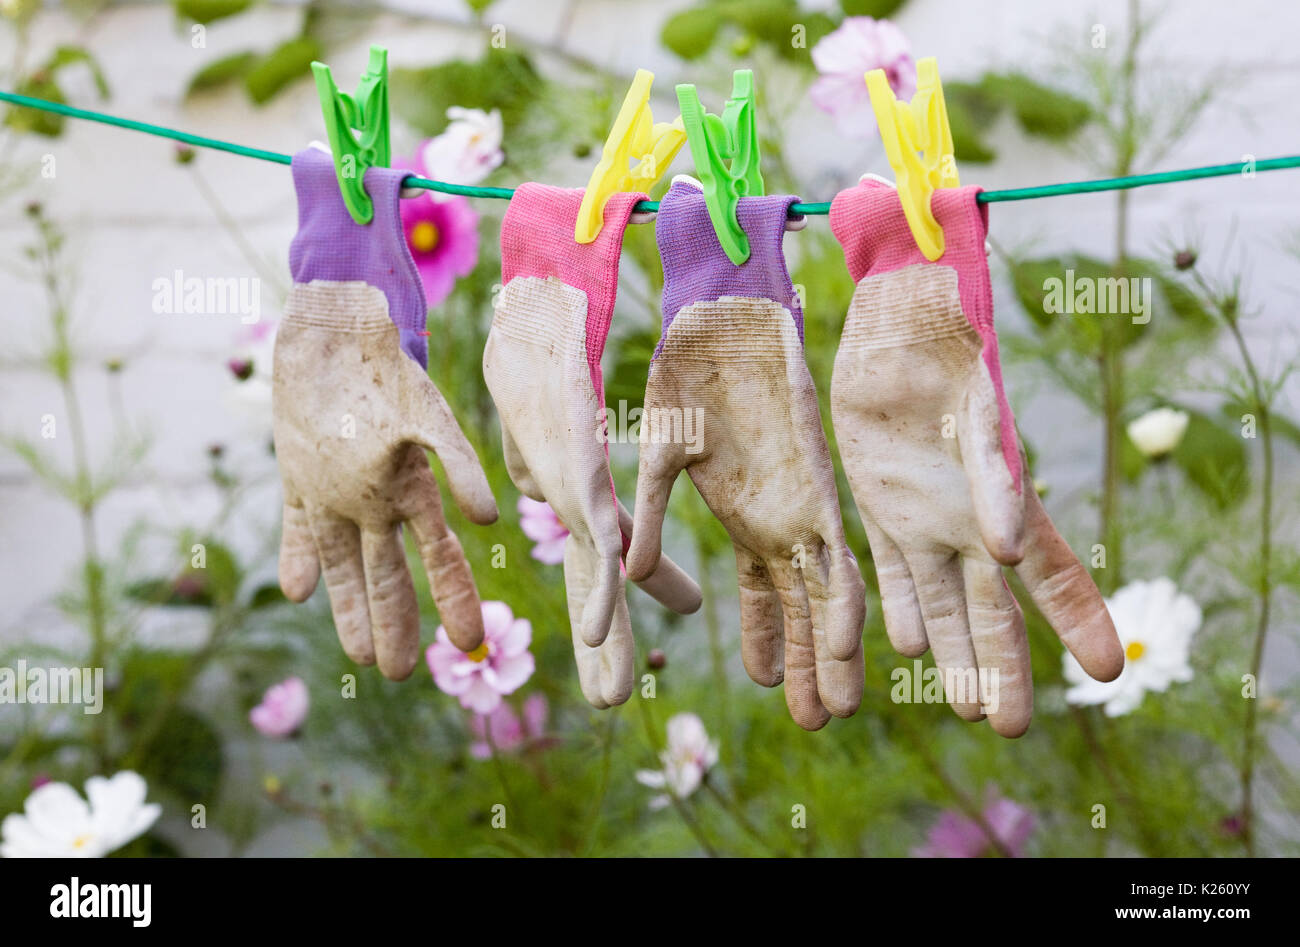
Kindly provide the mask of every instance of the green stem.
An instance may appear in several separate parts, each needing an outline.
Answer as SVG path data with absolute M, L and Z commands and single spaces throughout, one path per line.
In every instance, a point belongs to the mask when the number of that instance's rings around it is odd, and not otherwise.
M 723 732 L 730 735 L 730 703 L 725 650 L 723 646 L 721 625 L 717 611 L 717 599 L 713 576 L 713 558 L 702 538 L 697 543 L 697 552 L 699 564 L 699 581 L 703 602 L 703 608 L 717 703 Z
M 781 850 L 770 844 L 748 818 L 740 807 L 738 802 L 723 794 L 709 778 L 706 772 L 703 781 L 703 786 L 746 834 L 768 853 L 776 857 L 789 857 L 788 853 Z
M 484 736 L 488 746 L 495 773 L 501 786 L 511 818 L 515 818 L 521 811 L 517 805 L 509 785 L 501 757 L 491 733 L 490 718 L 484 715 Z
M 593 846 L 603 804 L 608 791 L 612 766 L 612 751 L 617 720 L 617 715 L 611 711 L 607 716 L 607 722 L 602 740 L 601 763 L 599 788 L 592 803 L 583 851 L 589 853 Z
M 718 857 L 718 853 L 708 838 L 699 822 L 686 804 L 673 793 L 671 787 L 665 786 L 665 794 L 683 822 L 709 857 Z M 654 752 L 658 751 L 660 745 L 651 718 L 648 701 L 637 700 L 639 711 L 649 744 Z
M 973 821 L 978 825 L 993 849 L 1000 857 L 1016 857 L 988 822 L 978 804 L 962 790 L 930 750 L 926 741 L 926 736 L 917 732 L 909 723 L 899 716 L 898 721 L 901 727 L 907 732 L 910 745 L 921 757 L 933 774 L 946 789 L 960 809 Z
M 40 274 L 50 312 L 53 338 L 50 363 L 59 385 L 72 441 L 79 522 L 83 553 L 82 575 L 85 589 L 88 627 L 91 644 L 89 663 L 94 668 L 104 668 L 107 657 L 107 615 L 103 584 L 104 573 L 99 551 L 96 518 L 96 502 L 86 430 L 75 379 L 76 357 L 71 337 L 69 309 L 59 277 L 59 248 L 61 241 L 52 224 L 41 216 L 37 224 L 41 238 L 40 253 Z M 108 720 L 106 714 L 97 714 L 93 723 L 91 747 L 97 768 L 102 772 L 108 770 Z
M 216 192 L 208 183 L 197 166 L 192 166 L 192 175 L 197 189 L 221 225 L 231 237 L 236 246 L 247 261 L 263 280 L 273 285 L 281 296 L 285 295 L 287 290 L 273 268 L 247 239 L 238 223 L 227 211 Z
M 1125 788 L 1115 772 L 1086 712 L 1076 706 L 1069 706 L 1070 713 L 1079 727 L 1089 751 L 1117 801 L 1128 811 L 1132 823 L 1149 855 L 1155 856 L 1161 853 L 1162 847 L 1158 837 L 1148 829 L 1149 821 L 1141 814 L 1141 807 L 1134 796 Z
M 1099 584 L 1104 592 L 1112 592 L 1122 584 L 1123 564 L 1123 537 L 1119 522 L 1122 479 L 1123 415 L 1125 401 L 1123 352 L 1118 329 L 1113 319 L 1103 322 L 1101 348 L 1098 356 L 1103 427 L 1103 468 L 1100 504 L 1100 538 L 1105 550 L 1106 569 L 1101 573 Z M 1132 175 L 1137 149 L 1137 74 L 1138 56 L 1143 36 L 1138 0 L 1130 0 L 1128 17 L 1130 28 L 1121 68 L 1121 121 L 1113 172 L 1116 177 Z M 1123 277 L 1127 268 L 1130 202 L 1128 190 L 1116 192 L 1115 276 Z
M 1241 816 L 1243 840 L 1248 856 L 1256 855 L 1256 836 L 1254 821 L 1253 785 L 1258 741 L 1257 724 L 1258 720 L 1259 678 L 1270 620 L 1272 584 L 1271 577 L 1274 473 L 1274 456 L 1269 405 L 1258 373 L 1236 319 L 1227 319 L 1230 332 L 1238 349 L 1250 382 L 1262 445 L 1264 466 L 1259 533 L 1260 574 L 1257 591 L 1259 598 L 1259 612 L 1253 645 L 1250 670 L 1256 689 L 1255 697 L 1247 701 L 1240 777 L 1242 800 Z

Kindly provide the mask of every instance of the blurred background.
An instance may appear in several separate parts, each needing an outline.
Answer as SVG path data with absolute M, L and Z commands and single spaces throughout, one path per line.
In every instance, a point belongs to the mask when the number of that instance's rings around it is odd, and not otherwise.
M 781 694 L 750 683 L 740 664 L 734 558 L 726 535 L 686 482 L 674 491 L 665 548 L 700 579 L 706 604 L 696 616 L 672 617 L 639 591 L 629 592 L 642 686 L 625 707 L 597 713 L 577 691 L 555 524 L 544 509 L 518 509 L 479 364 L 500 272 L 501 201 L 417 198 L 402 207 L 430 302 L 430 370 L 486 465 L 503 516 L 490 528 L 451 518 L 468 554 L 500 634 L 527 620 L 534 672 L 472 711 L 422 666 L 400 685 L 343 657 L 322 589 L 304 606 L 286 603 L 275 582 L 281 492 L 270 443 L 270 353 L 284 295 L 297 208 L 288 168 L 46 113 L 6 107 L 0 132 L 0 275 L 7 330 L 0 360 L 0 666 L 104 668 L 104 708 L 0 701 L 0 815 L 20 812 L 41 787 L 134 770 L 145 779 L 149 809 L 103 848 L 125 854 L 659 855 L 1296 855 L 1300 834 L 1297 727 L 1296 333 L 1300 171 L 1281 171 L 990 206 L 991 266 L 1008 391 L 1047 509 L 1111 602 L 1131 667 L 1110 691 L 1072 681 L 1058 640 L 1012 580 L 1029 622 L 1036 684 L 1035 723 L 1017 742 L 959 720 L 943 703 L 902 701 L 897 679 L 913 670 L 885 639 L 866 540 L 840 469 L 844 519 L 868 584 L 867 693 L 858 715 L 808 735 L 790 721 Z M 696 82 L 705 106 L 720 112 L 735 67 L 756 71 L 766 190 L 821 202 L 871 171 L 892 179 L 860 80 L 863 70 L 885 67 L 900 98 L 912 94 L 916 58 L 938 57 L 963 183 L 998 189 L 1297 154 L 1300 12 L 1264 2 L 949 3 L 938 0 L 393 0 L 389 2 L 9 0 L 0 3 L 2 88 L 289 154 L 326 135 L 308 63 L 321 58 L 351 91 L 373 43 L 388 47 L 394 158 L 432 177 L 507 186 L 523 181 L 584 186 L 635 69 L 655 71 L 655 119 L 676 116 L 675 82 Z M 610 411 L 639 406 L 660 323 L 661 274 L 652 226 L 629 228 L 619 298 L 604 366 Z M 852 287 L 824 217 L 785 239 L 794 282 L 804 287 L 807 355 L 833 446 L 825 395 Z M 1150 279 L 1152 321 L 1050 313 L 1044 283 L 1068 273 Z M 169 311 L 172 286 L 191 280 L 240 280 L 246 306 L 221 312 Z M 636 446 L 611 444 L 619 493 L 634 496 Z M 439 623 L 416 564 L 427 644 Z M 670 173 L 692 171 L 685 148 Z

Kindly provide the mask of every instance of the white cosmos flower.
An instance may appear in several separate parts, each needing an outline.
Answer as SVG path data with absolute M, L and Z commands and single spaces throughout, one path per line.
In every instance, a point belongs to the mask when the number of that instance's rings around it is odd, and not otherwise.
M 1183 438 L 1190 420 L 1187 413 L 1171 408 L 1163 407 L 1145 413 L 1128 424 L 1127 431 L 1130 439 L 1145 456 L 1154 458 L 1164 456 L 1175 449 Z
M 162 813 L 159 804 L 145 804 L 147 788 L 144 778 L 132 771 L 123 771 L 107 779 L 100 776 L 91 777 L 86 784 L 87 803 L 68 783 L 54 782 L 39 787 L 25 801 L 23 813 L 9 814 L 0 825 L 0 857 L 102 857 L 121 847 L 147 831 Z
M 503 135 L 502 117 L 498 109 L 488 113 L 482 110 L 451 107 L 446 111 L 450 122 L 443 132 L 425 143 L 420 154 L 420 160 L 425 174 L 435 180 L 464 185 L 476 185 L 503 163 L 504 156 L 501 146 Z M 429 192 L 436 199 L 439 195 L 435 192 Z
M 649 804 L 653 810 L 669 805 L 670 795 L 681 800 L 694 793 L 702 783 L 705 774 L 718 760 L 718 745 L 709 739 L 701 719 L 695 713 L 679 713 L 669 719 L 666 726 L 667 746 L 660 754 L 663 770 L 641 770 L 636 773 L 637 781 L 651 788 L 665 788 L 669 793 L 654 797 Z
M 1163 577 L 1152 580 L 1132 582 L 1117 591 L 1106 603 L 1125 653 L 1126 661 L 1121 675 L 1114 681 L 1103 683 L 1089 677 L 1075 658 L 1065 652 L 1063 674 L 1071 685 L 1065 696 L 1069 703 L 1083 705 L 1103 704 L 1107 716 L 1119 716 L 1137 709 L 1147 691 L 1164 692 L 1172 682 L 1188 682 L 1194 676 L 1189 660 L 1192 637 L 1202 623 L 1202 610 L 1189 596 L 1180 593 L 1171 579 Z

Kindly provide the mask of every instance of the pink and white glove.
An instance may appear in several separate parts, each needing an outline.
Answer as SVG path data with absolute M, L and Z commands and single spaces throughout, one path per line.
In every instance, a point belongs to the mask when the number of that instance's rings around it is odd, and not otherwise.
M 972 721 L 985 718 L 1002 736 L 1021 736 L 1029 726 L 1033 701 L 1029 651 L 1023 616 L 1002 575 L 1002 565 L 1014 566 L 1036 604 L 1084 669 L 1097 680 L 1113 680 L 1123 670 L 1124 654 L 1101 595 L 1089 575 L 1049 519 L 1029 479 L 1002 382 L 985 245 L 988 219 L 973 187 L 937 190 L 930 205 L 944 233 L 945 253 L 929 263 L 916 246 L 893 186 L 878 179 L 865 179 L 833 200 L 829 218 L 857 287 L 848 312 L 834 368 L 831 393 L 832 420 L 849 482 L 868 534 L 882 597 L 886 630 L 895 649 L 913 658 L 930 649 L 944 676 L 947 699 L 959 716 Z
M 591 705 L 602 708 L 626 702 L 634 685 L 634 648 L 626 600 L 622 557 L 632 534 L 632 517 L 615 497 L 604 430 L 604 386 L 600 363 L 613 315 L 623 234 L 634 206 L 644 194 L 616 193 L 605 206 L 603 228 L 592 244 L 577 244 L 573 233 L 584 191 L 523 183 L 511 199 L 501 231 L 503 282 L 483 358 L 483 373 L 500 416 L 505 460 L 512 480 L 525 496 L 548 503 L 570 534 L 565 543 L 565 580 L 580 687 Z M 667 557 L 638 584 L 669 609 L 685 614 L 697 610 L 701 603 L 699 586 Z

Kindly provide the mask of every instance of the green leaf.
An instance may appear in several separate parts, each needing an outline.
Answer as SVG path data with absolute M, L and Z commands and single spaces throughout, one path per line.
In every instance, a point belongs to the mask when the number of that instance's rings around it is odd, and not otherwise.
M 1272 433 L 1300 446 L 1300 425 L 1275 410 L 1269 413 L 1269 423 Z M 1242 417 L 1249 413 L 1254 413 L 1253 409 L 1236 400 L 1222 405 L 1221 412 L 1228 425 L 1240 431 L 1243 424 Z M 1259 429 L 1259 420 L 1257 416 L 1256 421 L 1256 438 L 1262 437 L 1262 433 Z
M 323 56 L 323 49 L 316 39 L 309 37 L 299 37 L 287 41 L 278 47 L 245 73 L 244 82 L 247 93 L 253 102 L 260 105 L 266 103 L 290 83 L 311 76 L 310 64 Z
M 1152 324 L 1134 324 L 1131 310 L 1135 309 L 1130 293 L 1132 284 L 1127 281 L 1153 265 L 1147 261 L 1132 261 L 1122 272 L 1106 261 L 1080 255 L 1023 260 L 1011 263 L 1011 276 L 1018 301 L 1040 334 L 1062 332 L 1073 350 L 1089 356 L 1099 351 L 1107 325 L 1112 330 L 1114 341 L 1127 348 L 1147 337 Z
M 67 100 L 57 80 L 58 73 L 69 66 L 80 64 L 87 65 L 101 100 L 109 96 L 109 88 L 103 72 L 90 52 L 80 47 L 59 46 L 45 63 L 19 82 L 15 91 L 20 94 L 66 105 Z M 18 131 L 53 137 L 61 135 L 64 125 L 64 116 L 36 109 L 13 107 L 6 114 L 3 124 Z
M 625 334 L 618 342 L 613 361 L 614 368 L 606 377 L 606 404 L 612 418 L 620 409 L 620 403 L 625 402 L 629 411 L 643 406 L 645 387 L 648 369 L 659 338 L 658 328 L 644 328 Z
M 255 610 L 285 603 L 288 601 L 278 584 L 266 584 L 258 587 L 253 593 L 248 606 L 251 610 Z
M 54 73 L 72 65 L 82 64 L 87 66 L 91 74 L 98 93 L 101 99 L 107 98 L 109 94 L 109 88 L 102 70 L 93 56 L 89 51 L 81 47 L 65 46 L 59 46 L 47 61 L 41 71 Z
M 464 0 L 467 6 L 474 14 L 480 14 L 489 8 L 496 0 Z
M 958 162 L 987 163 L 995 159 L 996 153 L 983 139 L 982 131 L 986 130 L 997 115 L 998 106 L 979 85 L 957 81 L 944 84 L 944 94 L 954 146 L 954 155 Z
M 1150 461 L 1133 443 L 1131 439 L 1126 435 L 1121 438 L 1120 447 L 1120 462 L 1121 472 L 1127 481 L 1134 482 L 1138 480 L 1149 465 Z
M 244 76 L 259 62 L 260 55 L 253 51 L 243 51 L 217 60 L 204 67 L 190 79 L 185 93 L 187 97 L 200 92 L 215 89 Z
M 1229 430 L 1204 414 L 1180 407 L 1189 414 L 1189 424 L 1182 440 L 1172 453 L 1171 458 L 1185 473 L 1190 481 L 1222 510 L 1237 505 L 1245 497 L 1248 487 L 1247 457 L 1243 439 L 1237 429 Z
M 703 3 L 679 12 L 668 19 L 661 30 L 661 43 L 684 60 L 700 59 L 716 44 L 724 27 L 730 27 L 741 35 L 732 50 L 733 55 L 744 57 L 753 42 L 764 43 L 783 58 L 809 62 L 807 50 L 836 26 L 836 22 L 823 12 L 802 10 L 796 0 L 730 0 L 720 3 Z M 799 46 L 793 45 L 796 35 L 804 42 Z
M 988 73 L 976 83 L 956 81 L 944 84 L 944 92 L 954 144 L 955 157 L 960 161 L 985 164 L 997 156 L 984 137 L 1002 111 L 1010 108 L 1021 126 L 1027 133 L 1054 141 L 1062 141 L 1076 134 L 1092 117 L 1091 107 L 1085 101 L 1037 82 L 1019 73 L 1000 74 Z
M 670 17 L 665 23 L 661 31 L 661 41 L 663 45 L 684 60 L 695 60 L 706 54 L 712 46 L 724 21 L 722 11 L 715 5 L 706 4 L 684 10 Z
M 141 764 L 147 780 L 169 787 L 182 799 L 210 802 L 216 794 L 223 766 L 223 755 L 220 739 L 212 725 L 201 715 L 185 709 L 180 709 L 168 715 L 167 721 L 151 745 L 150 751 Z
M 252 5 L 253 0 L 173 0 L 173 7 L 177 15 L 195 22 L 205 24 L 243 12 Z
M 26 24 L 41 7 L 41 0 L 13 0 L 5 5 L 5 17 L 20 25 Z
M 234 555 L 226 546 L 211 540 L 194 540 L 187 538 L 182 541 L 180 553 L 187 561 L 192 562 L 192 546 L 199 541 L 204 547 L 204 566 L 200 568 L 189 567 L 175 577 L 156 577 L 129 584 L 125 590 L 128 597 L 151 605 L 165 607 L 212 607 L 232 604 L 235 600 L 242 580 L 242 574 Z
M 840 6 L 846 16 L 868 16 L 878 19 L 888 17 L 897 11 L 905 4 L 907 0 L 840 0 Z
M 1084 100 L 1047 86 L 1019 73 L 984 75 L 980 85 L 991 98 L 1011 108 L 1022 128 L 1030 134 L 1058 141 L 1068 139 L 1092 119 L 1092 109 Z
M 447 125 L 446 110 L 452 106 L 500 110 L 504 127 L 508 129 L 519 125 L 546 85 L 526 55 L 509 50 L 492 48 L 478 61 L 456 60 L 418 69 L 400 68 L 390 71 L 391 102 L 394 113 L 423 134 L 436 136 Z
M 217 732 L 204 717 L 184 707 L 174 706 L 167 712 L 160 729 L 138 761 L 138 768 L 151 786 L 164 787 L 182 799 L 210 804 L 216 792 L 223 766 L 222 746 Z M 187 686 L 192 668 L 193 655 L 174 651 L 134 648 L 123 657 L 120 692 L 112 695 L 112 706 L 117 709 L 123 726 L 131 732 L 156 723 L 158 710 L 172 701 L 179 690 Z
M 172 858 L 181 857 L 181 853 L 172 843 L 153 833 L 148 833 L 137 838 L 122 848 L 107 856 L 113 858 Z

